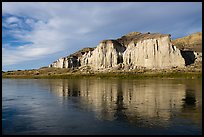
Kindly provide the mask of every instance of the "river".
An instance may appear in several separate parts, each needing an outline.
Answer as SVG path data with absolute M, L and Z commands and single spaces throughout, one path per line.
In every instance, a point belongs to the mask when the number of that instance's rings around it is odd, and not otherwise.
M 85 135 L 98 134 L 115 134 L 122 135 L 126 134 L 149 135 L 177 135 L 181 134 L 188 135 L 202 135 L 202 83 L 201 79 L 188 80 L 186 79 L 148 79 L 144 80 L 122 79 L 109 79 L 87 78 L 81 79 L 2 79 L 2 128 L 3 134 L 25 134 L 29 135 L 44 134 L 81 134 Z

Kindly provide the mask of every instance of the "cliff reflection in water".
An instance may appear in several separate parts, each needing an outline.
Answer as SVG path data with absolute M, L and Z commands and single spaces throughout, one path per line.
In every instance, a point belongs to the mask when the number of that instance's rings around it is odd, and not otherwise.
M 127 121 L 138 126 L 151 126 L 155 125 L 160 126 L 168 126 L 170 120 L 178 116 L 186 117 L 198 123 L 202 120 L 202 112 L 197 115 L 191 115 L 191 111 L 202 111 L 202 94 L 201 96 L 202 87 L 196 87 L 195 88 L 196 84 L 179 80 L 121 80 L 117 79 L 113 80 L 101 79 L 73 79 L 67 80 L 61 79 L 63 80 L 49 80 L 50 91 L 55 93 L 64 99 L 70 100 L 76 97 L 80 100 L 77 103 L 84 109 L 94 112 L 97 118 L 101 120 L 121 120 Z M 195 86 L 192 89 L 191 86 Z

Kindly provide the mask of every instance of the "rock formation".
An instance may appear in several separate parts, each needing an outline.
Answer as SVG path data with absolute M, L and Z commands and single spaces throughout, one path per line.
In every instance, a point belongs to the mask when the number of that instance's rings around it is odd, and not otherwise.
M 172 42 L 175 46 L 181 50 L 182 57 L 185 59 L 185 64 L 188 65 L 195 64 L 197 63 L 202 64 L 202 32 L 196 32 L 198 33 L 194 33 L 190 35 L 180 38 L 178 38 L 174 40 L 172 40 Z
M 132 40 L 131 43 L 129 43 L 127 48 L 123 56 L 124 61 L 124 65 L 127 65 L 133 69 L 138 68 L 150 68 L 148 69 L 155 68 L 162 69 L 166 68 L 177 67 L 182 67 L 185 65 L 185 61 L 181 55 L 180 50 L 171 44 L 169 35 L 153 34 L 148 34 L 145 38 L 142 34 L 142 36 Z
M 143 34 L 139 32 L 132 32 L 115 40 L 102 40 L 96 48 L 85 48 L 66 57 L 61 58 L 49 65 L 49 67 L 62 68 L 72 68 L 88 66 L 95 70 L 100 70 L 123 69 L 138 69 L 142 68 L 153 69 L 169 69 L 175 67 L 179 67 L 181 68 L 187 65 L 194 63 L 197 58 L 202 61 L 202 54 L 195 52 L 189 52 L 183 51 L 178 48 L 172 44 L 171 40 L 170 35 L 165 34 L 153 33 L 145 33 Z
M 105 40 L 101 42 L 100 43 L 98 47 L 92 52 L 92 56 L 90 56 L 88 60 L 90 60 L 88 64 L 88 65 L 93 66 L 94 69 L 99 69 L 108 68 L 117 67 L 117 66 L 119 63 L 123 63 L 123 55 L 122 57 L 124 50 L 125 52 L 125 47 L 121 46 L 122 45 L 115 40 Z
M 91 55 L 91 51 L 95 50 L 93 49 L 95 48 L 83 48 L 83 49 L 76 52 L 66 57 L 63 57 L 61 58 L 49 65 L 49 67 L 62 68 L 72 68 L 81 66 L 86 65 L 87 65 L 86 62 L 87 58 Z

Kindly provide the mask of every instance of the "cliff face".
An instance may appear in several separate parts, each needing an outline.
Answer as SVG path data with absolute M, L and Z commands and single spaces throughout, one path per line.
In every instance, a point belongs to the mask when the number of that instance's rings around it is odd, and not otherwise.
M 191 52 L 193 53 L 187 53 L 184 51 L 182 51 L 172 44 L 170 37 L 170 35 L 165 34 L 151 33 L 153 34 L 147 33 L 143 34 L 138 32 L 132 32 L 118 39 L 114 40 L 102 40 L 96 48 L 85 48 L 75 53 L 70 55 L 71 56 L 61 58 L 49 65 L 49 67 L 64 68 L 73 68 L 77 67 L 90 66 L 94 70 L 98 70 L 103 69 L 101 70 L 112 69 L 138 69 L 143 68 L 154 69 L 152 68 L 159 69 L 166 69 L 174 67 L 184 67 L 194 62 L 196 58 L 197 53 Z M 194 58 L 193 62 L 190 58 Z M 189 58 L 192 61 L 188 62 Z M 202 53 L 201 56 L 202 58 Z
M 63 57 L 61 58 L 49 65 L 49 67 L 62 68 L 70 68 L 79 67 L 84 65 L 88 65 L 87 62 L 88 64 L 87 60 L 91 55 L 91 51 L 92 51 L 96 48 L 83 48 L 83 49 L 76 52 L 66 57 Z
M 97 47 L 92 53 L 92 56 L 90 58 L 90 65 L 95 69 L 112 68 L 117 67 L 118 64 L 123 62 L 123 55 L 122 57 L 124 50 L 125 52 L 125 47 L 121 46 L 121 44 L 114 40 L 107 40 L 100 42 L 100 43 Z
M 185 63 L 184 59 L 181 55 L 180 50 L 173 46 L 170 41 L 170 37 L 168 35 L 164 35 L 158 36 L 160 35 L 156 36 L 156 37 L 143 40 L 136 41 L 132 41 L 128 46 L 128 47 L 124 53 L 123 57 L 124 59 L 124 64 L 129 66 L 132 69 L 145 67 L 146 68 L 157 68 L 161 69 L 175 67 L 184 67 Z

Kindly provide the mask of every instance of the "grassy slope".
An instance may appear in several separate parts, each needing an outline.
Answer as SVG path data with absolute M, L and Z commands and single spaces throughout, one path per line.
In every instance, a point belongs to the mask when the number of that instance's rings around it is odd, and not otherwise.
M 190 35 L 180 38 L 173 40 L 172 41 L 173 44 L 180 49 L 184 48 L 189 49 L 193 49 L 195 51 L 201 52 L 202 50 L 202 32 L 196 32 L 198 33 L 194 33 Z

